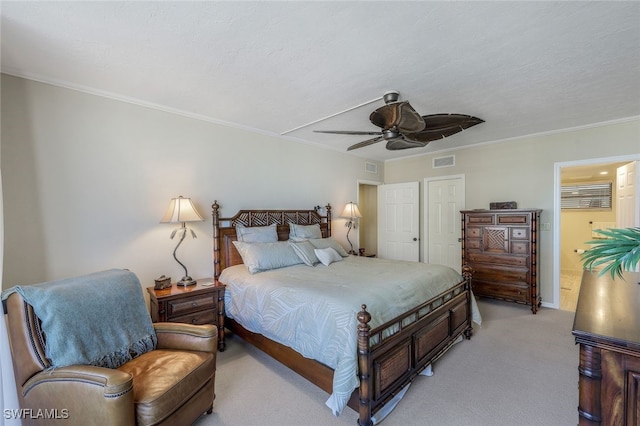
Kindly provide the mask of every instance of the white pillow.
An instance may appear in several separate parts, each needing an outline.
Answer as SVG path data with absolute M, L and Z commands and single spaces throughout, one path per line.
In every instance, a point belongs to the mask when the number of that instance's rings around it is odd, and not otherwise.
M 298 256 L 305 264 L 309 266 L 313 266 L 320 262 L 314 252 L 315 248 L 310 242 L 306 240 L 297 242 L 295 241 L 289 240 L 289 244 L 291 245 L 295 252 Z
M 322 233 L 319 224 L 309 225 L 300 225 L 292 223 L 289 224 L 290 230 L 289 238 L 298 241 L 302 239 L 322 238 Z
M 269 226 L 255 227 L 246 227 L 243 225 L 237 225 L 236 228 L 237 241 L 251 243 L 255 242 L 259 243 L 274 242 L 278 242 L 277 227 L 276 223 Z
M 255 273 L 303 263 L 287 241 L 283 241 L 264 243 L 250 243 L 233 241 L 246 267 L 251 274 Z
M 331 247 L 343 257 L 347 257 L 349 255 L 347 251 L 332 237 L 326 237 L 328 238 L 314 239 L 310 239 L 309 242 L 316 248 L 321 249 Z
M 340 255 L 334 248 L 328 247 L 329 248 L 318 249 L 314 249 L 314 253 L 323 265 L 328 266 L 334 262 L 340 261 L 343 259 Z

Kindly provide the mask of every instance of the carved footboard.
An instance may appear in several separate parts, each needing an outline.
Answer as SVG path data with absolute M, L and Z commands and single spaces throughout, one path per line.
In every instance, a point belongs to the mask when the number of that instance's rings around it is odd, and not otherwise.
M 364 304 L 358 315 L 358 358 L 360 383 L 358 409 L 360 426 L 368 426 L 372 424 L 372 415 L 378 411 L 423 370 L 445 353 L 448 348 L 462 335 L 469 339 L 472 331 L 471 318 L 471 289 L 470 285 L 471 269 L 463 268 L 464 281 L 452 288 L 395 319 L 372 330 L 368 323 L 372 319 Z

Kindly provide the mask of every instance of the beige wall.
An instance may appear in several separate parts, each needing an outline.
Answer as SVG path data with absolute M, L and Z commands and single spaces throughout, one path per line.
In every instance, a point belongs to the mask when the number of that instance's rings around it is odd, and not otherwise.
M 472 148 L 385 162 L 385 183 L 396 183 L 414 181 L 423 182 L 424 178 L 447 175 L 464 174 L 466 183 L 466 209 L 488 208 L 491 201 L 516 201 L 521 208 L 542 208 L 541 222 L 551 224 L 549 231 L 542 231 L 540 244 L 541 252 L 541 291 L 543 302 L 554 304 L 553 271 L 554 178 L 556 163 L 621 156 L 636 155 L 640 158 L 640 118 L 618 123 L 553 134 L 536 136 L 484 145 Z M 432 158 L 454 153 L 456 157 L 455 167 L 432 169 Z
M 310 208 L 331 203 L 334 208 L 334 235 L 346 245 L 344 219 L 337 218 L 346 202 L 357 199 L 357 181 L 364 179 L 383 180 L 383 165 L 378 163 L 378 175 L 365 172 L 365 160 L 350 155 L 292 142 L 282 138 L 245 131 L 116 100 L 9 76 L 2 75 L 1 165 L 4 196 L 5 243 L 3 288 L 61 278 L 109 268 L 129 268 L 138 275 L 144 285 L 153 285 L 153 278 L 163 274 L 179 279 L 184 272 L 171 256 L 177 241 L 169 238 L 173 225 L 158 223 L 171 198 L 180 195 L 191 197 L 206 221 L 193 225 L 199 238 L 184 240 L 177 257 L 186 264 L 192 277 L 212 276 L 211 203 L 218 199 L 223 216 L 229 216 L 242 208 Z
M 593 240 L 591 222 L 609 222 L 616 223 L 616 218 L 615 211 L 561 211 L 561 221 L 562 225 L 561 232 L 560 255 L 560 269 L 570 271 L 581 271 L 583 268 L 581 255 L 575 250 L 587 250 L 590 246 L 587 241 Z

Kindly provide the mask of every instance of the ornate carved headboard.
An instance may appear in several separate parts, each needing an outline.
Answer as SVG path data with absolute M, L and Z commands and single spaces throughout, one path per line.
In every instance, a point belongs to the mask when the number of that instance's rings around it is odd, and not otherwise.
M 232 217 L 222 219 L 219 215 L 219 205 L 216 199 L 212 205 L 213 227 L 213 248 L 214 278 L 217 280 L 222 270 L 227 267 L 242 263 L 242 259 L 232 242 L 236 240 L 236 225 L 242 225 L 248 227 L 277 225 L 278 240 L 285 241 L 289 239 L 289 223 L 304 225 L 310 225 L 319 224 L 323 237 L 331 236 L 331 207 L 328 203 L 325 207 L 327 214 L 323 216 L 318 213 L 318 208 L 310 210 L 240 210 Z

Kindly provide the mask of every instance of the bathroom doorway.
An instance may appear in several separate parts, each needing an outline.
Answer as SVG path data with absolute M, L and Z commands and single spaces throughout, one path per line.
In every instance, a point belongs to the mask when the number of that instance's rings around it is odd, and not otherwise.
M 618 168 L 629 163 L 629 159 L 618 161 L 603 159 L 599 162 L 592 162 L 585 164 L 569 164 L 560 167 L 560 185 L 556 200 L 559 211 L 557 223 L 559 243 L 555 248 L 560 251 L 556 255 L 558 265 L 556 279 L 559 284 L 558 292 L 559 298 L 559 308 L 563 310 L 575 311 L 579 292 L 583 268 L 581 254 L 590 247 L 586 242 L 594 239 L 600 235 L 594 230 L 611 227 L 616 227 L 618 203 L 616 202 L 617 176 Z M 600 191 L 606 192 L 607 184 L 611 189 L 611 198 L 610 203 L 598 199 L 593 195 Z

